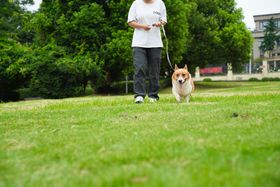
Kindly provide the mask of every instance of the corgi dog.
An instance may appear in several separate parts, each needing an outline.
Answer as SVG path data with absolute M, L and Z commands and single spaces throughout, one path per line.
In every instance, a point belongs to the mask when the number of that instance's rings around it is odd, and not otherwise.
M 172 92 L 178 102 L 181 102 L 182 98 L 185 98 L 187 104 L 188 102 L 189 104 L 191 94 L 194 89 L 194 85 L 191 75 L 188 71 L 187 65 L 186 64 L 184 68 L 178 68 L 176 64 L 175 66 L 175 70 L 173 74 L 172 75 Z

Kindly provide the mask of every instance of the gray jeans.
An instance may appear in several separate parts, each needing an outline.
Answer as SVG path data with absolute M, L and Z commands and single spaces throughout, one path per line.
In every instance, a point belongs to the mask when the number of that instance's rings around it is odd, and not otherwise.
M 154 98 L 159 99 L 158 93 L 159 89 L 159 77 L 160 73 L 161 57 L 161 48 L 148 48 L 134 47 L 133 50 L 134 73 L 134 87 L 135 97 L 140 96 L 144 97 L 146 96 L 146 92 L 148 92 L 148 96 Z M 147 91 L 146 89 L 146 75 L 148 75 L 149 83 L 149 87 Z

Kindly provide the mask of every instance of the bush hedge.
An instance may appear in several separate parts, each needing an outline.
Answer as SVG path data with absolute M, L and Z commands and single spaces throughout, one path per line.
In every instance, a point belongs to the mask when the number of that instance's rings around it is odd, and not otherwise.
M 212 82 L 212 79 L 210 78 L 207 78 L 203 79 L 203 82 Z
M 252 77 L 254 78 L 249 78 L 248 81 L 253 81 L 251 82 L 259 81 L 259 79 Z
M 261 79 L 263 80 L 261 81 L 280 81 L 280 78 L 278 77 L 266 77 Z

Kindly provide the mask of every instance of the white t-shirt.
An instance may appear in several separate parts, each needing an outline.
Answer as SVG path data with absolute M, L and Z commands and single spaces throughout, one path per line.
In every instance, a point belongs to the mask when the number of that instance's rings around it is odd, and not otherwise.
M 151 26 L 155 23 L 161 21 L 167 22 L 166 13 L 166 8 L 162 0 L 155 0 L 151 3 L 145 3 L 144 0 L 135 0 L 132 4 L 130 8 L 128 16 L 128 20 L 127 22 L 135 21 L 140 24 L 146 24 Z M 163 47 L 162 39 L 161 38 L 160 27 L 153 27 L 148 31 L 147 31 L 143 29 L 134 29 L 134 31 L 132 43 L 132 47 L 154 48 L 155 47 Z

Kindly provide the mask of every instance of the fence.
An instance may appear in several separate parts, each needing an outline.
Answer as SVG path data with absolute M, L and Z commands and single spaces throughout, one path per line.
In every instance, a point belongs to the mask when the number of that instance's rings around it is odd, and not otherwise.
M 264 59 L 262 65 L 263 68 L 261 73 L 256 73 L 250 74 L 252 73 L 244 74 L 233 74 L 231 66 L 231 64 L 227 64 L 228 70 L 226 75 L 206 76 L 200 76 L 200 71 L 198 66 L 196 69 L 194 80 L 195 81 L 202 81 L 205 79 L 210 79 L 214 81 L 239 81 L 248 80 L 252 78 L 255 78 L 260 80 L 264 78 L 280 78 L 280 72 L 269 72 L 268 69 L 269 69 L 268 66 L 269 65 L 266 59 Z

